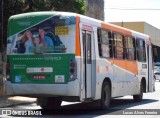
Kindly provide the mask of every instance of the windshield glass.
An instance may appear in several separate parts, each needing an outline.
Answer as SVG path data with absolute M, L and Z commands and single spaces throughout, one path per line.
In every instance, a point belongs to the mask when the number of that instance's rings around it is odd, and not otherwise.
M 74 53 L 75 51 L 75 17 L 73 16 L 67 16 L 57 15 L 46 19 L 37 24 L 32 26 L 9 37 L 7 41 L 7 54 L 25 54 L 52 53 Z M 17 20 L 17 24 L 15 24 L 15 20 L 9 28 L 10 33 L 11 32 L 14 31 L 14 28 L 18 28 L 24 26 L 22 25 L 26 25 L 25 22 L 20 22 L 19 19 L 14 19 Z M 32 17 L 31 16 L 29 20 L 29 17 L 26 23 L 28 23 L 32 20 Z

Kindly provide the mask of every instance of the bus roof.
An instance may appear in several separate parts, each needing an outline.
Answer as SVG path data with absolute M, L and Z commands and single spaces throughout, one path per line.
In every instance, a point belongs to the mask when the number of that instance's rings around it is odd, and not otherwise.
M 104 26 L 101 25 L 102 27 L 112 31 L 115 32 L 113 31 L 125 34 L 130 34 L 131 32 L 132 35 L 133 36 L 144 39 L 144 40 L 149 38 L 149 36 L 145 34 L 129 29 L 122 27 L 109 23 L 102 21 L 86 16 L 75 13 L 69 12 L 52 11 L 44 11 L 42 12 L 33 12 L 20 14 L 14 15 L 9 18 L 9 20 L 16 19 L 25 18 L 23 17 L 28 17 L 43 16 L 58 15 L 60 14 L 66 16 L 76 16 L 74 17 L 78 16 L 82 19 L 86 19 L 84 20 L 89 22 L 88 23 L 92 25 L 96 25 L 97 23 L 99 24 L 103 24 Z M 130 33 L 124 33 L 126 32 L 130 32 Z M 92 20 L 92 22 L 89 21 Z
M 76 15 L 76 13 L 68 12 L 64 12 L 50 11 L 44 11 L 40 12 L 31 12 L 19 14 L 13 15 L 8 19 L 15 19 L 28 16 L 29 17 L 30 16 L 34 17 L 35 16 L 50 15 L 58 15 L 59 14 L 68 16 L 67 15 L 77 16 Z

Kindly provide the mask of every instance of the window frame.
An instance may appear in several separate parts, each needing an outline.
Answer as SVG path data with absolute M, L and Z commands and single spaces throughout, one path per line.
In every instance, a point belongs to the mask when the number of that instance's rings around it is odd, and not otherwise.
M 136 50 L 137 61 L 140 62 L 147 62 L 147 58 L 146 55 L 147 57 L 146 52 L 146 47 L 145 40 L 141 38 L 136 37 Z M 143 52 L 143 56 L 142 60 L 139 56 L 139 52 L 140 50 L 142 52 L 143 50 L 144 54 Z M 141 43 L 137 44 L 139 43 L 137 43 L 138 41 L 142 41 L 142 44 L 143 46 L 138 45 Z M 141 56 L 142 54 L 142 53 L 140 53 Z M 142 49 L 141 50 L 141 48 L 142 48 Z
M 137 55 L 136 52 L 136 38 L 130 35 L 127 35 L 123 38 L 125 39 L 124 43 L 125 41 L 125 56 L 128 61 L 136 61 L 137 56 L 135 55 Z M 129 40 L 132 40 L 132 47 L 129 47 Z M 129 50 L 132 50 L 132 55 L 129 54 L 131 54 Z M 128 55 L 127 56 L 127 54 L 128 54 Z
M 124 38 L 124 34 L 117 32 L 113 32 L 112 34 L 114 45 L 113 43 L 114 53 L 114 58 L 121 60 L 122 60 L 126 58 L 125 55 L 125 51 Z M 115 35 L 121 35 L 122 39 L 122 47 L 121 46 L 117 46 L 117 37 L 115 40 Z M 117 47 L 122 48 L 122 54 L 121 56 L 123 57 L 117 57 Z
M 110 30 L 102 28 L 98 28 L 97 31 L 98 45 L 99 57 L 104 58 L 113 58 L 113 47 L 112 49 L 113 45 L 112 32 Z M 107 41 L 108 39 L 107 43 L 103 42 L 102 35 L 102 30 L 107 32 L 108 34 L 108 38 Z M 106 57 L 104 51 L 102 47 L 103 44 L 104 48 L 105 48 L 106 45 L 106 50 L 108 46 L 108 55 L 106 52 Z

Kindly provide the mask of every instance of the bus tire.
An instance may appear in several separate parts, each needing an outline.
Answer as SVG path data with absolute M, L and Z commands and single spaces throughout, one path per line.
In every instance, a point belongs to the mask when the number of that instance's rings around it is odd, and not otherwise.
M 111 91 L 110 87 L 109 82 L 105 81 L 102 86 L 101 97 L 101 102 L 100 100 L 101 108 L 102 109 L 108 109 L 110 107 L 111 95 Z
M 45 97 L 47 98 L 37 98 L 37 103 L 41 108 L 45 110 L 58 109 L 60 108 L 62 101 L 63 100 L 59 97 L 47 97 L 49 98 Z
M 143 82 L 141 82 L 140 89 L 140 94 L 134 95 L 133 94 L 133 98 L 135 102 L 139 102 L 142 101 L 143 97 L 143 85 L 144 87 Z

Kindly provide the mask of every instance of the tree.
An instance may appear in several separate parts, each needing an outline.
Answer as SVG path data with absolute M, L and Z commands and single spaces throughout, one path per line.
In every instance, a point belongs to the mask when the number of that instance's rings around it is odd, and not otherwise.
M 4 20 L 3 24 L 4 28 L 3 27 L 4 37 L 3 44 L 6 44 L 7 34 L 7 23 L 8 19 L 11 15 L 15 15 L 16 14 L 28 12 L 41 11 L 64 11 L 73 12 L 81 14 L 85 14 L 86 7 L 85 6 L 84 0 L 3 0 L 4 2 Z
M 49 10 L 56 11 L 64 11 L 75 12 L 80 14 L 84 14 L 86 9 L 85 5 L 84 0 L 5 0 L 8 1 L 4 3 L 8 3 L 5 6 L 5 11 L 6 9 L 9 13 L 9 15 L 11 15 L 21 13 L 33 11 L 51 11 Z

